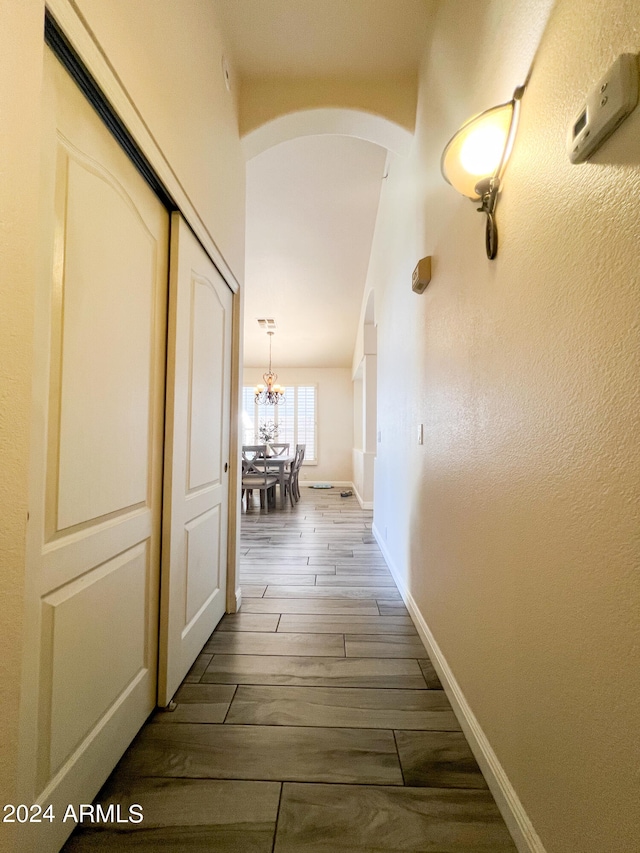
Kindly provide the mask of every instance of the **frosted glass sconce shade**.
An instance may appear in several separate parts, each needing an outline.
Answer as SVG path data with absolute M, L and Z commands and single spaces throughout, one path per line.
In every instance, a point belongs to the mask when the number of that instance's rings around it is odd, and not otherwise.
M 482 201 L 478 210 L 486 214 L 486 251 L 489 259 L 494 259 L 497 253 L 498 241 L 495 212 L 502 174 L 511 152 L 516 129 L 520 100 L 524 90 L 520 86 L 511 101 L 491 108 L 467 121 L 456 133 L 445 147 L 441 160 L 441 169 L 444 179 L 461 194 L 475 201 Z
M 508 157 L 508 145 L 514 110 L 514 100 L 486 111 L 466 122 L 447 144 L 442 155 L 441 168 L 444 178 L 460 193 L 474 200 L 481 199 L 482 193 L 475 188 L 480 181 L 494 177 Z

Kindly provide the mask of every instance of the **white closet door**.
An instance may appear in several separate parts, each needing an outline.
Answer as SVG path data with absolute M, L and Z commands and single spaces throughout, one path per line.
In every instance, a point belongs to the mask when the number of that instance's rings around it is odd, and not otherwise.
M 225 610 L 227 545 L 232 293 L 179 214 L 172 216 L 169 324 L 167 374 L 167 402 L 160 656 L 159 705 L 167 705 Z
M 169 216 L 53 54 L 45 49 L 41 238 L 42 254 L 34 361 L 34 411 L 26 605 L 26 639 L 22 723 L 21 802 L 53 804 L 56 821 L 26 826 L 20 838 L 40 853 L 57 850 L 74 825 L 62 820 L 67 803 L 89 803 L 156 704 L 167 276 Z

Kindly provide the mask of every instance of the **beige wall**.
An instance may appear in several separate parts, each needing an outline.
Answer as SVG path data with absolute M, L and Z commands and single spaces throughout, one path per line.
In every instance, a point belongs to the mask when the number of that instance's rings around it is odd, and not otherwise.
M 39 128 L 43 44 L 44 0 L 2 0 L 0 7 L 0 147 L 0 197 L 3 211 L 0 223 L 0 527 L 0 597 L 2 601 L 0 677 L 3 693 L 3 710 L 0 725 L 0 802 L 16 802 L 15 788 L 18 733 L 28 469 L 31 408 L 31 373 L 34 281 L 38 250 L 38 192 L 40 149 Z M 225 90 L 221 69 L 222 47 L 208 0 L 185 0 L 180 5 L 168 0 L 111 0 L 107 3 L 82 0 L 77 4 L 107 58 L 116 71 L 174 174 L 237 280 L 242 282 L 244 259 L 244 163 L 239 142 L 235 98 Z M 12 845 L 3 837 L 9 825 L 0 824 L 0 850 L 10 850 Z M 57 0 L 56 7 L 65 6 L 74 14 L 70 4 Z
M 222 70 L 222 58 L 225 50 L 215 19 L 212 4 L 206 0 L 117 0 L 75 0 L 79 8 L 184 190 L 238 281 L 242 281 L 244 266 L 244 196 L 245 162 L 238 140 L 237 111 L 237 82 L 232 72 L 232 91 L 226 91 Z
M 353 382 L 353 417 L 354 421 L 353 432 L 353 445 L 354 449 L 362 450 L 364 446 L 363 417 L 363 382 L 360 374 Z
M 352 481 L 353 409 L 353 391 L 350 368 L 312 368 L 286 367 L 279 371 L 279 382 L 284 385 L 317 385 L 317 441 L 318 465 L 304 465 L 300 474 L 300 481 L 328 481 L 348 483 Z M 264 366 L 244 369 L 244 385 L 255 385 L 264 370 Z
M 344 108 L 379 115 L 411 131 L 414 129 L 416 102 L 416 81 L 413 75 L 388 79 L 368 80 L 341 79 L 337 78 L 301 79 L 277 78 L 273 79 L 247 78 L 242 83 L 240 121 L 240 129 L 243 136 L 270 121 L 297 111 L 318 108 Z
M 31 406 L 31 357 L 33 326 L 33 300 L 38 231 L 33 225 L 38 216 L 39 102 L 42 61 L 42 3 L 37 0 L 3 0 L 0 15 L 0 147 L 3 156 L 0 171 L 0 336 L 0 598 L 2 602 L 0 672 L 3 700 L 3 711 L 0 724 L 0 804 L 15 802 L 15 773 L 17 753 L 25 542 L 27 514 L 28 453 Z M 0 824 L 0 849 L 9 849 L 8 824 Z
M 380 400 L 393 399 L 394 406 L 380 405 L 374 524 L 397 570 L 423 616 L 548 853 L 627 853 L 638 848 L 640 723 L 639 474 L 640 108 L 588 165 L 571 166 L 565 151 L 565 133 L 585 94 L 621 51 L 640 52 L 640 7 L 635 0 L 557 0 L 522 105 L 522 118 L 498 213 L 501 246 L 495 262 L 484 257 L 483 220 L 438 175 L 441 148 L 466 116 L 506 98 L 525 75 L 518 63 L 534 21 L 550 4 L 448 1 L 439 7 L 434 38 L 421 75 L 416 140 L 408 160 L 393 159 L 381 202 L 368 285 L 376 291 Z M 433 254 L 433 280 L 422 297 L 411 294 L 410 276 L 417 259 Z M 424 446 L 417 446 L 415 426 L 425 423 Z

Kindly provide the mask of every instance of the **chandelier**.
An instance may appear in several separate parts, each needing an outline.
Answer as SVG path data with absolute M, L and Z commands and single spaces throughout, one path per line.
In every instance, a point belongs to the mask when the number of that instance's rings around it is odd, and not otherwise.
M 284 389 L 281 385 L 277 384 L 277 374 L 272 372 L 271 361 L 271 339 L 274 333 L 273 331 L 268 331 L 269 339 L 269 371 L 263 374 L 264 385 L 260 384 L 256 385 L 255 390 L 255 402 L 274 405 L 285 401 L 284 394 Z

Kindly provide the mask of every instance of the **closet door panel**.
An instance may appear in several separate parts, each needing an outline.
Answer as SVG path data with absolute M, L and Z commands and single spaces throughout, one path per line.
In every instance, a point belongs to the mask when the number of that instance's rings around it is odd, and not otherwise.
M 156 704 L 158 633 L 169 231 L 169 216 L 55 56 L 46 48 L 44 74 L 40 282 L 37 295 L 30 512 L 29 518 L 21 778 L 22 801 L 50 805 L 62 816 L 68 803 L 90 802 Z M 58 850 L 74 823 L 61 821 L 29 825 L 21 835 L 28 848 L 44 853 Z
M 232 293 L 180 215 L 175 213 L 172 220 L 167 393 L 167 416 L 160 651 L 159 705 L 167 705 L 224 612 L 226 594 L 231 345 Z

